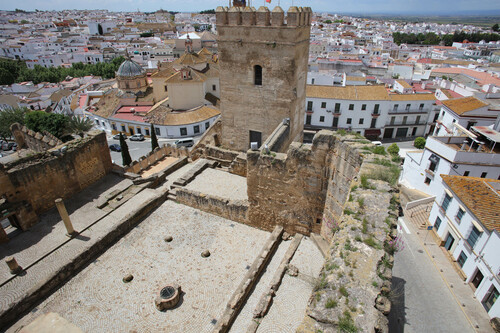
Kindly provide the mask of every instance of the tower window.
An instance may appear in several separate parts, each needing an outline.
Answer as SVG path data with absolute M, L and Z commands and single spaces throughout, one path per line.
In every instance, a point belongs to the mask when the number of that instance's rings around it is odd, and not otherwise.
M 259 65 L 255 65 L 254 68 L 254 84 L 257 85 L 261 86 L 262 84 L 262 67 Z

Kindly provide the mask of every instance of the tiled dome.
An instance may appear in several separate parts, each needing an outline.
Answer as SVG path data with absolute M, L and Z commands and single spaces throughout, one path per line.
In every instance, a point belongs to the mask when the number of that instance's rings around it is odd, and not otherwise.
M 137 63 L 132 60 L 128 59 L 127 58 L 120 66 L 117 72 L 117 76 L 126 77 L 132 77 L 144 75 L 146 74 L 146 71 Z

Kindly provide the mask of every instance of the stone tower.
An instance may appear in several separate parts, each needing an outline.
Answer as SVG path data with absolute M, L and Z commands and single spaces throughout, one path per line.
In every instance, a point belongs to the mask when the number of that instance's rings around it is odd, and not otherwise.
M 222 146 L 233 150 L 246 151 L 250 146 L 250 142 L 263 143 L 278 125 L 286 118 L 290 119 L 290 137 L 294 140 L 301 140 L 304 120 L 306 80 L 309 50 L 310 28 L 312 10 L 308 7 L 302 8 L 290 7 L 285 19 L 285 12 L 279 7 L 275 7 L 271 13 L 267 7 L 262 6 L 256 11 L 251 7 L 217 7 L 216 14 L 220 71 L 222 127 Z

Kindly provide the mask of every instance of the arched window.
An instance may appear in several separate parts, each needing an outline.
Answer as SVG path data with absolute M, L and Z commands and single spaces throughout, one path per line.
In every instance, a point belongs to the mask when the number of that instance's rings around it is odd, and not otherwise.
M 262 67 L 259 65 L 255 65 L 254 68 L 254 84 L 257 85 L 262 85 Z

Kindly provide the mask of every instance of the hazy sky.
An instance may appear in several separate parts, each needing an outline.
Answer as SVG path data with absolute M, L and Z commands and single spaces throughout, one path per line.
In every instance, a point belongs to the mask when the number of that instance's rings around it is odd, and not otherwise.
M 284 10 L 293 4 L 297 6 L 310 6 L 315 12 L 344 12 L 364 14 L 379 13 L 410 13 L 445 14 L 454 12 L 481 11 L 485 10 L 500 12 L 500 0 L 377 0 L 352 0 L 348 1 L 330 0 L 272 0 L 271 9 L 279 3 Z M 42 10 L 83 9 L 106 9 L 114 11 L 154 11 L 160 9 L 175 11 L 189 11 L 193 12 L 202 10 L 215 8 L 220 5 L 228 6 L 228 1 L 214 0 L 205 0 L 201 1 L 191 0 L 80 0 L 76 1 L 60 0 L 24 0 L 18 1 L 0 0 L 0 9 L 11 10 L 18 8 L 30 11 L 36 9 Z M 257 8 L 266 4 L 264 0 L 254 0 L 251 5 Z

